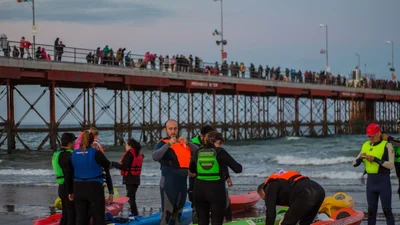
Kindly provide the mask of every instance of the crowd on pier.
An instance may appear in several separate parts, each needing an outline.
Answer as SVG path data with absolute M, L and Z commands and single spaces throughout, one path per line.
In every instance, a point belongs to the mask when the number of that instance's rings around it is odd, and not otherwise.
M 35 46 L 34 59 L 38 60 L 57 61 L 62 61 L 62 57 L 65 53 L 65 61 L 71 61 L 71 58 L 75 62 L 115 66 L 119 66 L 152 70 L 159 70 L 165 72 L 185 72 L 205 74 L 209 76 L 226 76 L 270 80 L 276 80 L 284 82 L 311 83 L 315 84 L 345 86 L 361 88 L 387 89 L 390 90 L 400 90 L 400 81 L 392 80 L 375 79 L 374 77 L 361 76 L 357 81 L 354 73 L 347 77 L 341 74 L 336 75 L 323 71 L 318 72 L 312 71 L 304 71 L 286 68 L 284 69 L 279 66 L 261 65 L 257 67 L 252 63 L 247 67 L 243 62 L 231 61 L 230 63 L 225 60 L 221 66 L 219 62 L 211 63 L 206 63 L 199 57 L 190 55 L 187 57 L 183 55 L 158 55 L 155 53 L 147 52 L 143 55 L 138 55 L 126 51 L 126 48 L 120 48 L 116 51 L 107 45 L 103 48 L 99 47 L 95 50 L 72 48 L 67 48 L 58 37 L 53 46 L 45 45 Z M 12 57 L 32 59 L 29 48 L 33 48 L 32 44 L 23 37 L 22 37 L 19 43 L 15 42 L 15 45 L 11 49 L 9 40 L 7 49 L 3 49 L 5 56 Z

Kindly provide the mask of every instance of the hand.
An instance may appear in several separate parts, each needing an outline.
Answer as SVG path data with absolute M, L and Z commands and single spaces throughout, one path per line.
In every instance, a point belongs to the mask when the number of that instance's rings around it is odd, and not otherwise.
M 179 136 L 179 141 L 183 143 L 181 144 L 188 144 L 188 141 L 186 137 L 182 136 L 180 138 Z
M 116 165 L 120 164 L 117 162 L 112 161 L 111 163 L 111 167 L 114 168 L 116 168 Z
M 369 162 L 373 162 L 374 160 L 374 156 L 366 156 L 366 158 Z
M 113 203 L 113 194 L 109 194 L 108 202 L 111 203 Z
M 227 178 L 226 181 L 226 182 L 230 188 L 231 186 L 232 188 L 233 184 L 231 178 Z
M 196 177 L 196 174 L 195 173 L 191 173 L 189 170 L 188 175 L 191 177 Z
M 71 201 L 73 201 L 73 194 L 68 194 L 68 199 Z
M 367 157 L 366 153 L 362 153 L 361 155 L 360 153 L 360 158 L 363 159 Z
M 176 143 L 177 141 L 176 137 L 171 137 L 169 140 L 170 145 L 172 145 Z
M 381 138 L 386 141 L 388 140 L 389 136 L 390 135 L 385 134 L 381 134 Z

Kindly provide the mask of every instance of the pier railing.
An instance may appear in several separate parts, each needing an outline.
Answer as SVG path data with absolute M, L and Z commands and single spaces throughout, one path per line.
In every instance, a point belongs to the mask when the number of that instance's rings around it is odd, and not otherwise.
M 32 45 L 28 52 L 26 48 L 23 58 L 33 60 L 46 60 L 36 56 L 36 52 L 37 48 L 44 48 L 47 56 L 49 54 L 52 62 L 83 64 L 89 64 L 116 67 L 128 67 L 133 69 L 156 70 L 164 72 L 188 72 L 203 75 L 208 75 L 215 76 L 212 71 L 207 71 L 205 67 L 212 67 L 216 65 L 214 63 L 206 62 L 199 58 L 195 61 L 196 56 L 193 56 L 193 64 L 179 63 L 175 63 L 175 67 L 173 69 L 169 60 L 162 63 L 156 58 L 153 65 L 149 62 L 144 64 L 145 55 L 132 53 L 126 49 L 118 62 L 117 59 L 117 55 L 118 49 L 113 49 L 114 57 L 105 59 L 102 59 L 97 56 L 96 49 L 70 47 L 68 46 L 64 47 L 61 55 L 56 50 L 54 45 L 42 44 L 37 43 L 35 51 Z M 311 81 L 302 74 L 300 77 L 297 76 L 293 79 L 290 73 L 288 77 L 282 69 L 276 79 L 283 82 L 306 83 L 313 83 L 325 85 L 348 86 L 347 77 L 343 76 L 339 77 L 337 76 L 327 77 L 326 81 L 319 79 L 315 79 Z M 230 65 L 228 62 L 228 76 L 234 77 L 249 78 L 264 79 L 271 80 L 270 75 L 266 76 L 265 67 L 262 74 L 258 74 L 257 69 L 259 67 L 255 67 L 256 71 L 251 74 L 249 66 L 247 65 L 244 73 L 238 71 L 232 74 L 230 70 Z M 379 84 L 364 85 L 365 88 L 384 89 L 400 89 L 400 85 L 396 80 L 390 84 L 383 83 L 379 80 Z M 15 41 L 9 41 L 10 48 L 10 52 L 4 54 L 10 57 L 14 57 L 14 46 L 19 52 L 19 42 Z M 92 53 L 92 57 L 88 57 L 88 53 Z M 217 72 L 221 75 L 221 70 Z M 218 68 L 222 68 L 220 64 Z

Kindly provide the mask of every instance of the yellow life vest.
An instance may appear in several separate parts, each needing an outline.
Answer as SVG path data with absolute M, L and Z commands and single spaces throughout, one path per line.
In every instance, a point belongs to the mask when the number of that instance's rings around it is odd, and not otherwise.
M 381 143 L 375 146 L 371 146 L 371 142 L 370 141 L 366 141 L 363 145 L 362 148 L 361 153 L 365 153 L 368 156 L 373 156 L 378 159 L 381 160 L 383 156 L 387 141 L 382 140 Z M 364 162 L 366 172 L 369 174 L 377 174 L 380 166 L 378 163 L 374 162 L 369 162 L 368 160 L 364 159 L 363 160 L 363 164 Z

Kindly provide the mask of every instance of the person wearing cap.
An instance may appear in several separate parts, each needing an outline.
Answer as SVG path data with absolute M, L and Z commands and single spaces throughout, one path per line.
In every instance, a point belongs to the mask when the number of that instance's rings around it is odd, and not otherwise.
M 399 183 L 399 187 L 397 192 L 399 196 L 399 200 L 400 198 L 400 138 L 395 138 L 386 134 L 382 134 L 382 139 L 385 140 L 386 140 L 394 145 L 395 154 L 395 158 L 394 163 L 396 173 Z M 397 128 L 397 130 L 400 134 L 400 119 L 397 119 L 396 122 Z
M 226 197 L 225 176 L 227 167 L 231 168 L 235 173 L 242 173 L 242 165 L 235 161 L 229 153 L 224 149 L 221 146 L 224 140 L 221 134 L 215 131 L 213 131 L 206 134 L 204 145 L 196 151 L 191 160 L 189 169 L 191 173 L 195 175 L 195 178 L 193 190 L 193 201 L 196 211 L 199 225 L 209 224 L 210 214 L 211 211 L 211 223 L 214 225 L 222 224 L 225 215 L 227 198 Z
M 380 198 L 383 212 L 386 218 L 386 223 L 389 225 L 395 225 L 391 206 L 392 194 L 390 175 L 390 171 L 394 166 L 394 150 L 392 144 L 386 141 L 381 138 L 381 130 L 379 125 L 372 123 L 366 127 L 366 135 L 368 136 L 369 140 L 362 145 L 361 151 L 357 157 L 353 162 L 353 166 L 357 167 L 362 163 L 364 163 L 366 173 L 368 173 L 366 189 L 366 193 L 368 208 L 368 225 L 375 225 L 378 207 L 379 198 Z
M 52 165 L 56 180 L 59 185 L 58 188 L 58 195 L 61 200 L 62 208 L 62 217 L 59 225 L 74 225 L 76 218 L 74 202 L 68 200 L 68 182 L 65 182 L 65 178 L 69 175 L 70 170 L 68 169 L 72 151 L 76 138 L 73 133 L 63 133 L 61 139 L 61 149 L 57 151 L 53 154 L 52 161 Z

